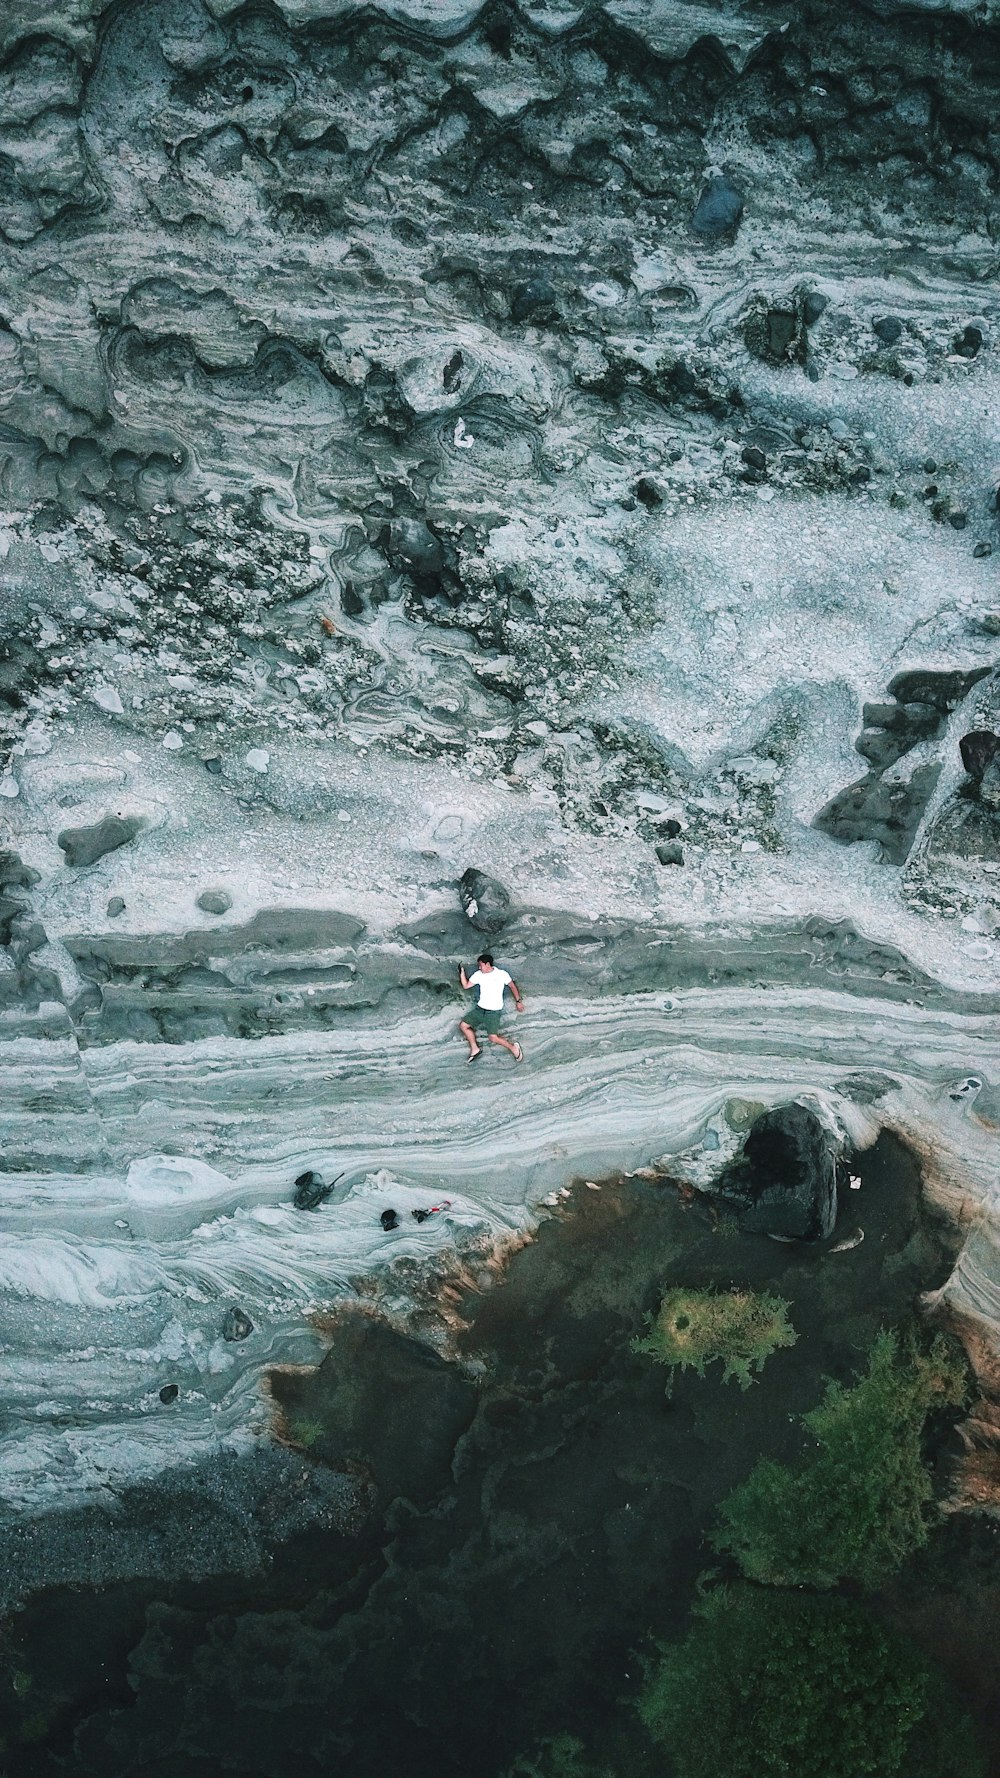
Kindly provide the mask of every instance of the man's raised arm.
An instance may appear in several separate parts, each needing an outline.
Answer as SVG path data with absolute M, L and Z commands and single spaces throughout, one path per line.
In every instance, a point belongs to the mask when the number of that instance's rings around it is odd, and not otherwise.
M 459 969 L 460 984 L 463 990 L 468 990 L 471 984 L 467 976 L 464 964 Z

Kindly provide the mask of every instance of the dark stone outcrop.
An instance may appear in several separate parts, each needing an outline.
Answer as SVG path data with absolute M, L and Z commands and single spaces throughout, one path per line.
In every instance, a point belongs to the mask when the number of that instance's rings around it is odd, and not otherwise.
M 293 1204 L 296 1209 L 312 1211 L 318 1209 L 333 1191 L 335 1182 L 325 1183 L 322 1175 L 314 1170 L 307 1170 L 296 1178 Z
M 889 683 L 888 690 L 901 704 L 920 702 L 932 705 L 942 711 L 949 712 L 957 707 L 972 687 L 989 674 L 991 668 L 985 666 L 962 670 L 909 669 L 896 674 Z
M 703 188 L 696 205 L 691 222 L 692 232 L 706 239 L 721 240 L 734 237 L 739 227 L 744 211 L 743 193 L 725 176 L 710 179 Z
M 97 862 L 104 856 L 130 843 L 145 824 L 141 817 L 109 815 L 100 822 L 92 825 L 65 829 L 56 838 L 65 855 L 66 864 L 73 868 L 84 868 Z
M 222 1326 L 222 1336 L 225 1341 L 231 1343 L 239 1342 L 249 1337 L 254 1331 L 254 1325 L 251 1319 L 240 1309 L 234 1306 L 229 1308 L 225 1315 Z
M 459 892 L 466 917 L 476 930 L 488 934 L 499 933 L 510 920 L 510 896 L 498 881 L 471 866 L 463 874 L 459 883 Z
M 929 762 L 914 771 L 908 783 L 886 783 L 876 771 L 837 794 L 817 815 L 814 825 L 840 844 L 849 844 L 864 840 L 875 840 L 881 844 L 887 862 L 900 866 L 905 861 L 941 770 L 939 762 Z
M 963 767 L 970 777 L 976 780 L 980 780 L 997 753 L 1000 752 L 1000 737 L 991 730 L 972 730 L 960 739 L 960 749 Z
M 824 1239 L 833 1231 L 837 1212 L 837 1146 L 835 1138 L 811 1109 L 797 1102 L 764 1112 L 752 1125 L 742 1157 L 725 1170 L 717 1189 L 737 1207 L 744 1230 L 789 1239 L 812 1241 Z

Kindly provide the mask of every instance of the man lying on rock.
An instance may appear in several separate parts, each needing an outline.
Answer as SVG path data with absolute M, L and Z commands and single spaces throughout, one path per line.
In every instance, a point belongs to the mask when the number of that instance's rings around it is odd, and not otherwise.
M 478 1006 L 458 1027 L 470 1048 L 469 1063 L 483 1054 L 476 1033 L 485 1034 L 491 1044 L 504 1048 L 519 1062 L 524 1059 L 520 1044 L 500 1034 L 504 1013 L 505 989 L 510 986 L 517 1012 L 523 1010 L 523 1001 L 517 985 L 505 970 L 497 968 L 491 953 L 482 953 L 477 960 L 478 968 L 468 977 L 463 964 L 458 972 L 463 990 L 478 989 Z

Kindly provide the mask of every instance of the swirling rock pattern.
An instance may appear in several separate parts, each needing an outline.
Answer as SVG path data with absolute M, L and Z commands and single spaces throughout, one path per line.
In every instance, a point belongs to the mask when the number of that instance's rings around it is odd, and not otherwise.
M 963 771 L 962 736 L 1000 730 L 995 243 L 999 18 L 993 1 L 928 10 L 614 0 L 603 8 L 288 0 L 263 11 L 206 0 L 31 0 L 0 18 L 0 806 L 12 833 L 0 878 L 4 1282 L 18 1357 L 3 1482 L 8 1509 L 29 1513 L 247 1438 L 265 1365 L 316 1355 L 308 1315 L 389 1259 L 520 1239 L 545 1195 L 576 1170 L 642 1164 L 657 1154 L 707 1180 L 729 1097 L 773 1105 L 816 1094 L 856 1141 L 891 1123 L 920 1146 L 930 1190 L 953 1212 L 983 1218 L 949 1287 L 952 1309 L 996 1327 L 994 1018 L 1000 984 L 1000 817 L 990 784 Z M 486 930 L 528 994 L 523 1070 L 491 1056 L 469 1099 L 453 984 L 471 939 L 457 884 L 503 884 Z M 418 1203 L 448 1179 L 449 1220 L 382 1229 L 380 1211 Z M 346 1177 L 313 1217 L 291 1208 L 296 1176 Z M 255 1337 L 227 1343 L 219 1329 L 237 1301 Z

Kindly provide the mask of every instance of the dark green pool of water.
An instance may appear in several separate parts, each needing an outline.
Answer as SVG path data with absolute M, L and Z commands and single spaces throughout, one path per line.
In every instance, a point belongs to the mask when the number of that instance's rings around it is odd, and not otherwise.
M 286 1547 L 264 1574 L 189 1584 L 51 1591 L 6 1626 L 4 1671 L 25 1675 L 8 1723 L 8 1774 L 141 1774 L 146 1778 L 300 1778 L 492 1777 L 541 1736 L 569 1728 L 597 1748 L 628 1749 L 640 1645 L 648 1635 L 669 1636 L 685 1624 L 697 1575 L 713 1561 L 704 1541 L 719 1501 L 764 1453 L 788 1458 L 801 1449 L 800 1415 L 821 1397 L 824 1376 L 847 1379 L 862 1362 L 875 1332 L 948 1274 L 950 1239 L 921 1212 L 916 1165 L 897 1141 L 885 1136 L 863 1162 L 863 1191 L 847 1194 L 839 1234 L 860 1223 L 865 1242 L 841 1255 L 741 1236 L 662 1185 L 637 1180 L 575 1193 L 572 1205 L 511 1261 L 504 1284 L 464 1304 L 463 1372 L 366 1316 L 346 1315 L 325 1362 L 312 1376 L 278 1378 L 276 1387 L 291 1422 L 307 1429 L 316 1461 L 361 1463 L 373 1474 L 374 1512 L 357 1537 L 311 1534 Z M 686 1374 L 667 1396 L 663 1371 L 629 1349 L 667 1284 L 767 1287 L 790 1299 L 798 1344 L 774 1355 L 750 1391 Z M 948 1598 L 953 1620 L 1000 1597 L 1000 1562 L 987 1527 L 947 1526 L 953 1558 L 934 1563 L 934 1544 L 886 1603 L 930 1645 L 935 1597 Z M 955 1674 L 982 1721 L 990 1711 L 985 1655 Z

